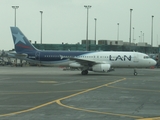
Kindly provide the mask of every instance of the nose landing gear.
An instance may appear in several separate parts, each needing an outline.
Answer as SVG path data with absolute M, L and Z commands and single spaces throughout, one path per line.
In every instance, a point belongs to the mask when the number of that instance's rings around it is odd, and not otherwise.
M 135 68 L 134 70 L 134 76 L 137 76 L 138 74 Z

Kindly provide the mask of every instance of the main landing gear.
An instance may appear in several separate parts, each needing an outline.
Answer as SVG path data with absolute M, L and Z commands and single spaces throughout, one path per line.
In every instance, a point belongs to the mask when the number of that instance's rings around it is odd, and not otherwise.
M 88 74 L 88 70 L 82 70 L 81 74 L 83 75 L 87 75 Z M 135 68 L 134 70 L 134 76 L 137 76 L 138 74 Z
M 134 75 L 137 76 L 138 74 L 135 68 L 134 70 Z
M 87 75 L 88 74 L 88 70 L 82 70 L 81 74 L 83 75 Z

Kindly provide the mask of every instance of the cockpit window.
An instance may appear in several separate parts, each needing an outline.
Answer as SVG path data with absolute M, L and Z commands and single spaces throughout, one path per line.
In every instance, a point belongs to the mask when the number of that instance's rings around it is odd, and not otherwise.
M 144 60 L 145 59 L 151 58 L 148 56 L 144 56 Z

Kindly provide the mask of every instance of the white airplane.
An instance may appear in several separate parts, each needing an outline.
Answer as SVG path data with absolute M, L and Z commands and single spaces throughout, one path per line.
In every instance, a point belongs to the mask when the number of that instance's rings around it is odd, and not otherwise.
M 30 62 L 37 63 L 44 65 L 62 66 L 79 68 L 82 70 L 81 74 L 84 75 L 88 74 L 88 71 L 101 72 L 108 72 L 112 70 L 112 68 L 134 68 L 134 75 L 137 75 L 137 72 L 135 68 L 143 68 L 152 66 L 156 65 L 156 61 L 151 58 L 146 54 L 138 52 L 133 52 L 113 51 L 100 51 L 102 52 L 94 51 L 55 51 L 39 50 L 34 47 L 20 30 L 19 28 L 15 27 L 11 27 L 11 30 L 14 43 L 16 52 L 16 57 L 20 59 L 26 60 Z

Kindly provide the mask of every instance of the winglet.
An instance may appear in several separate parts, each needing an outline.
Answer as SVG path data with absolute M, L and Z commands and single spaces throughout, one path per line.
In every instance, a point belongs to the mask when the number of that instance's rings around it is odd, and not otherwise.
M 23 53 L 32 51 L 36 51 L 37 50 L 29 41 L 25 36 L 20 30 L 18 27 L 11 27 L 11 31 L 12 35 L 15 48 L 15 51 L 18 53 Z

